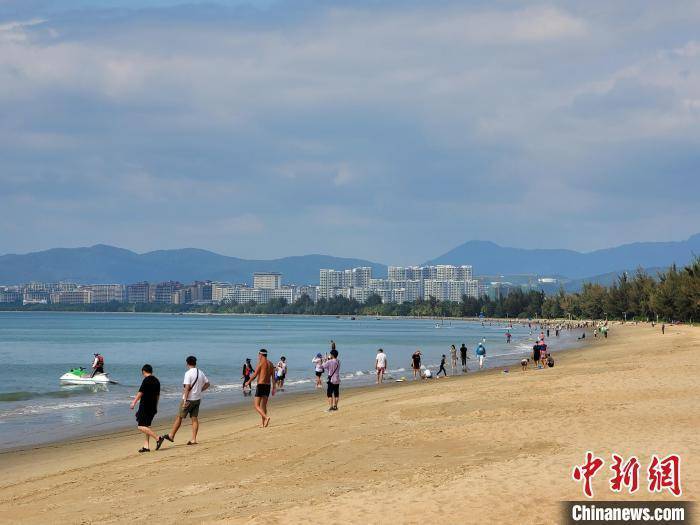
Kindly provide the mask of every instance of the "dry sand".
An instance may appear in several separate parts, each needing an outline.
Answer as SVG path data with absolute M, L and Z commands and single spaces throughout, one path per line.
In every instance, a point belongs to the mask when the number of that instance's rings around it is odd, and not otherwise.
M 430 381 L 344 391 L 338 413 L 324 413 L 325 399 L 321 393 L 272 398 L 272 422 L 268 429 L 256 428 L 259 420 L 248 407 L 208 416 L 204 402 L 200 445 L 188 448 L 189 426 L 182 428 L 176 444 L 141 456 L 135 453 L 143 440 L 137 430 L 0 455 L 0 523 L 170 522 L 175 523 L 414 523 L 443 520 L 447 523 L 560 523 L 559 501 L 583 498 L 580 486 L 571 480 L 571 471 L 589 449 L 608 459 L 611 452 L 639 456 L 644 470 L 652 453 L 682 455 L 683 500 L 694 500 L 700 488 L 700 469 L 698 463 L 700 328 L 669 327 L 665 336 L 648 326 L 628 326 L 611 328 L 609 340 L 592 341 L 587 348 L 558 355 L 554 369 L 522 372 L 515 365 L 507 375 L 498 371 Z M 626 499 L 610 493 L 608 465 L 593 483 L 597 499 Z M 650 498 L 642 477 L 642 488 L 632 499 L 674 499 L 666 494 Z M 164 431 L 171 422 L 158 418 L 157 430 Z

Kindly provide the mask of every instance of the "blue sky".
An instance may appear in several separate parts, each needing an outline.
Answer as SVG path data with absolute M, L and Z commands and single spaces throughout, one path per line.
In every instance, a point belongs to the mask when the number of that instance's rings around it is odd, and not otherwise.
M 105 243 L 141 250 L 193 246 L 251 259 L 310 253 L 363 257 L 389 263 L 420 263 L 470 239 L 485 239 L 517 247 L 560 247 L 588 250 L 639 240 L 680 240 L 700 230 L 700 4 L 683 0 L 660 7 L 657 2 L 497 2 L 261 1 L 177 2 L 162 0 L 0 0 L 0 253 Z

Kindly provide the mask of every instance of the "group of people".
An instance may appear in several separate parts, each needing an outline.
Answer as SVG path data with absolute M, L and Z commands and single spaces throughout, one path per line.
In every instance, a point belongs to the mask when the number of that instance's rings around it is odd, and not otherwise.
M 160 449 L 166 441 L 173 443 L 184 419 L 190 417 L 192 424 L 191 438 L 186 445 L 196 445 L 199 426 L 199 411 L 203 393 L 211 387 L 206 374 L 197 367 L 196 356 L 187 356 L 180 404 L 170 432 L 159 436 L 150 427 L 157 412 L 160 395 L 160 384 L 150 364 L 144 364 L 141 370 L 143 378 L 139 391 L 131 403 L 132 410 L 138 405 L 136 416 L 138 430 L 146 436 L 140 453 L 150 452 L 150 439 L 155 441 L 156 450 Z M 266 349 L 260 349 L 255 368 L 250 358 L 246 359 L 242 369 L 243 393 L 254 397 L 253 408 L 261 417 L 261 427 L 266 428 L 270 422 L 268 407 L 269 398 L 279 390 L 283 390 L 287 372 L 287 360 L 283 355 L 275 366 L 270 360 Z M 326 394 L 329 412 L 337 411 L 340 394 L 341 368 L 335 341 L 330 341 L 330 352 L 325 354 L 317 353 L 311 362 L 314 367 L 317 388 L 322 388 L 322 376 L 326 375 Z M 553 360 L 547 349 L 543 331 L 532 350 L 532 364 L 538 368 L 553 367 Z M 468 372 L 467 361 L 471 359 L 466 343 L 462 343 L 458 350 L 454 343 L 450 348 L 450 364 L 452 374 L 461 362 L 462 373 Z M 413 372 L 413 379 L 431 379 L 433 375 L 429 367 L 423 366 L 423 354 L 419 349 L 412 353 L 410 366 Z M 379 347 L 375 359 L 376 383 L 383 384 L 388 369 L 388 355 Z M 473 350 L 480 370 L 484 367 L 486 355 L 486 340 L 484 337 Z M 447 376 L 447 356 L 442 354 L 440 365 L 435 377 Z M 104 371 L 104 358 L 96 353 L 93 368 L 96 372 Z M 524 371 L 528 367 L 529 359 L 525 358 L 521 362 Z M 510 340 L 510 331 L 505 336 Z M 252 387 L 255 381 L 254 394 Z

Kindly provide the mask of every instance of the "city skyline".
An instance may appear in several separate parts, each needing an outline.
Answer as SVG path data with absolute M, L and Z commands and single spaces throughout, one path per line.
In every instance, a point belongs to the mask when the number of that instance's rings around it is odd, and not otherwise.
M 635 2 L 551 2 L 526 6 L 504 2 L 357 2 L 225 1 L 185 3 L 165 0 L 69 0 L 59 3 L 10 0 L 0 4 L 0 105 L 4 117 L 0 132 L 0 210 L 0 245 L 2 253 L 23 253 L 59 246 L 119 245 L 140 251 L 195 246 L 227 254 L 268 259 L 287 254 L 320 252 L 411 265 L 469 239 L 487 239 L 506 246 L 574 248 L 585 251 L 646 239 L 681 240 L 696 232 L 700 217 L 696 201 L 700 117 L 697 28 L 700 12 L 695 3 L 681 0 L 661 13 L 654 5 Z

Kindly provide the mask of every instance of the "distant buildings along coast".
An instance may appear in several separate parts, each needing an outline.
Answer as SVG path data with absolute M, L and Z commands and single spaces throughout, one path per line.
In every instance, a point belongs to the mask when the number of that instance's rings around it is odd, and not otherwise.
M 45 304 L 63 304 L 67 305 L 119 303 L 142 304 L 148 303 L 185 305 L 267 303 L 274 299 L 284 299 L 288 304 L 306 296 L 312 301 L 342 297 L 364 303 L 369 297 L 377 296 L 385 303 L 400 303 L 431 299 L 458 302 L 466 297 L 475 299 L 487 294 L 493 299 L 504 297 L 513 289 L 521 286 L 500 282 L 491 282 L 487 285 L 474 278 L 472 266 L 435 265 L 431 266 L 388 266 L 388 278 L 374 278 L 371 267 L 359 267 L 341 270 L 320 269 L 318 284 L 296 285 L 284 285 L 282 274 L 277 272 L 255 272 L 252 277 L 252 284 L 211 281 L 196 281 L 187 285 L 177 281 L 149 282 L 145 281 L 129 284 L 79 284 L 67 282 L 50 283 L 32 282 L 24 284 L 0 286 L 0 303 Z

